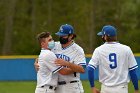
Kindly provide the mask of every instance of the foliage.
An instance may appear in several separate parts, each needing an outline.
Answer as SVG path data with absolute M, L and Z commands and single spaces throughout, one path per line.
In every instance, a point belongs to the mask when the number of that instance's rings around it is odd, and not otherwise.
M 140 16 L 139 10 L 140 6 L 140 1 L 138 0 L 111 0 L 113 1 L 107 0 L 67 0 L 68 1 L 60 0 L 11 0 L 0 0 L 0 35 L 0 53 L 1 55 L 12 54 L 22 54 L 29 55 L 38 54 L 40 49 L 36 39 L 36 35 L 41 32 L 43 31 L 47 31 L 51 32 L 53 37 L 54 37 L 54 40 L 58 40 L 58 38 L 55 34 L 59 29 L 60 26 L 67 23 L 73 25 L 76 35 L 77 33 L 77 37 L 75 40 L 80 46 L 84 48 L 86 54 L 87 53 L 92 53 L 95 48 L 101 44 L 101 39 L 95 34 L 101 30 L 103 25 L 110 24 L 115 26 L 118 30 L 118 40 L 122 43 L 126 44 L 130 46 L 134 52 L 140 52 L 139 42 L 140 40 L 139 36 L 140 34 L 139 30 L 140 20 L 138 20 Z M 11 9 L 7 7 L 14 6 L 13 3 L 7 3 L 14 1 L 15 1 L 15 6 L 12 11 Z M 11 45 L 5 47 L 6 42 L 11 42 Z M 6 32 L 10 32 L 9 36 L 6 36 Z M 12 14 L 11 15 L 7 15 L 9 10 Z M 10 22 L 14 23 L 10 25 Z

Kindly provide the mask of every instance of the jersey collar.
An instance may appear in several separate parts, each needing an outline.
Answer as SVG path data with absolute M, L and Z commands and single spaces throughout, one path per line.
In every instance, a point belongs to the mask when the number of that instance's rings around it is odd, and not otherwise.
M 41 48 L 41 50 L 48 50 L 50 49 Z
M 116 42 L 106 42 L 103 44 L 115 44 L 120 43 L 118 41 Z

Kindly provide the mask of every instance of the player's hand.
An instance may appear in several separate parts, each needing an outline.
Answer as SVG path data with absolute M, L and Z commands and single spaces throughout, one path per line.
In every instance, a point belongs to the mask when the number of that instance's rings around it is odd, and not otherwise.
M 39 69 L 38 58 L 36 58 L 34 64 L 34 66 L 37 72 Z
M 94 87 L 92 89 L 92 93 L 100 93 L 99 89 L 98 89 Z
M 68 66 L 69 64 L 70 63 L 62 59 L 56 59 L 55 62 L 56 65 L 59 66 Z

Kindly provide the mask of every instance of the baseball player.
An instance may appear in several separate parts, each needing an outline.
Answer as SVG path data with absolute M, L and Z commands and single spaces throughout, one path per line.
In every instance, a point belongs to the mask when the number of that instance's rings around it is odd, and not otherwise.
M 50 49 L 54 48 L 55 43 L 52 38 L 49 32 L 43 32 L 39 34 L 38 37 L 37 37 L 41 47 L 41 51 L 39 56 L 38 59 L 38 63 L 40 67 L 40 68 L 37 73 L 37 84 L 36 88 L 35 93 L 55 93 L 55 90 L 57 86 L 58 79 L 58 75 L 57 71 L 58 72 L 62 74 L 66 74 L 64 72 L 67 70 L 65 69 L 61 66 L 56 66 L 56 64 L 54 62 L 57 58 L 53 52 L 49 50 L 52 50 Z
M 63 75 L 59 74 L 58 85 L 56 92 L 57 93 L 82 93 L 84 92 L 81 81 L 80 80 L 80 73 L 84 73 L 85 72 L 84 68 L 86 67 L 85 55 L 83 50 L 80 46 L 75 43 L 73 39 L 77 36 L 74 34 L 74 30 L 72 26 L 68 24 L 64 24 L 66 25 L 62 25 L 59 30 L 59 31 L 55 34 L 59 36 L 59 41 L 61 42 L 56 42 L 55 46 L 52 51 L 55 53 L 58 59 L 55 61 L 57 65 L 61 66 L 65 66 L 72 69 L 74 71 L 72 72 L 68 75 Z
M 97 34 L 98 35 L 102 36 L 102 37 L 106 42 L 102 45 L 96 48 L 90 61 L 88 65 L 88 74 L 90 85 L 91 85 L 92 93 L 100 93 L 100 92 L 96 87 L 95 89 L 94 80 L 94 71 L 98 66 L 99 68 L 99 80 L 102 84 L 101 89 L 101 93 L 128 93 L 128 82 L 130 81 L 129 76 L 130 74 L 130 77 L 134 86 L 135 92 L 133 93 L 138 93 L 138 79 L 136 73 L 136 69 L 138 66 L 133 54 L 129 46 L 124 45 L 117 42 L 117 32 L 116 28 L 110 25 L 107 25 L 102 28 L 102 31 Z
M 75 43 L 73 39 L 77 36 L 74 34 L 74 30 L 72 26 L 67 24 L 64 25 L 60 26 L 60 28 L 58 32 L 55 34 L 59 36 L 59 38 L 60 42 L 56 42 L 55 45 L 55 46 L 52 50 L 56 55 L 58 59 L 56 61 L 55 59 L 55 64 L 59 66 L 63 66 L 65 68 L 69 68 L 72 70 L 67 71 L 67 75 L 58 74 L 58 85 L 56 91 L 56 93 L 84 93 L 83 87 L 81 82 L 80 79 L 80 73 L 84 73 L 85 72 L 84 68 L 86 67 L 85 55 L 83 50 L 80 46 Z M 35 61 L 35 68 L 38 68 L 38 65 Z

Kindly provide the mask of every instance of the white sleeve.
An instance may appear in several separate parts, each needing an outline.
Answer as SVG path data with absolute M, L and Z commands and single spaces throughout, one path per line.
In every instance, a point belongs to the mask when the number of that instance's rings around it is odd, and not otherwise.
M 56 73 L 57 72 L 64 67 L 60 66 L 58 66 L 54 63 L 57 58 L 53 52 L 50 52 L 49 55 L 48 54 L 46 60 L 45 65 L 53 72 L 51 73 Z
M 88 64 L 88 66 L 94 68 L 92 69 L 96 69 L 99 64 L 99 55 L 97 49 L 94 50 L 96 51 L 94 51 L 91 59 Z
M 74 60 L 74 63 L 80 65 L 86 65 L 86 60 L 85 55 L 83 50 L 81 49 L 82 50 L 78 50 L 76 54 L 76 56 Z
M 128 60 L 128 64 L 129 70 L 132 70 L 138 67 L 136 60 L 133 53 L 131 49 L 129 49 Z

